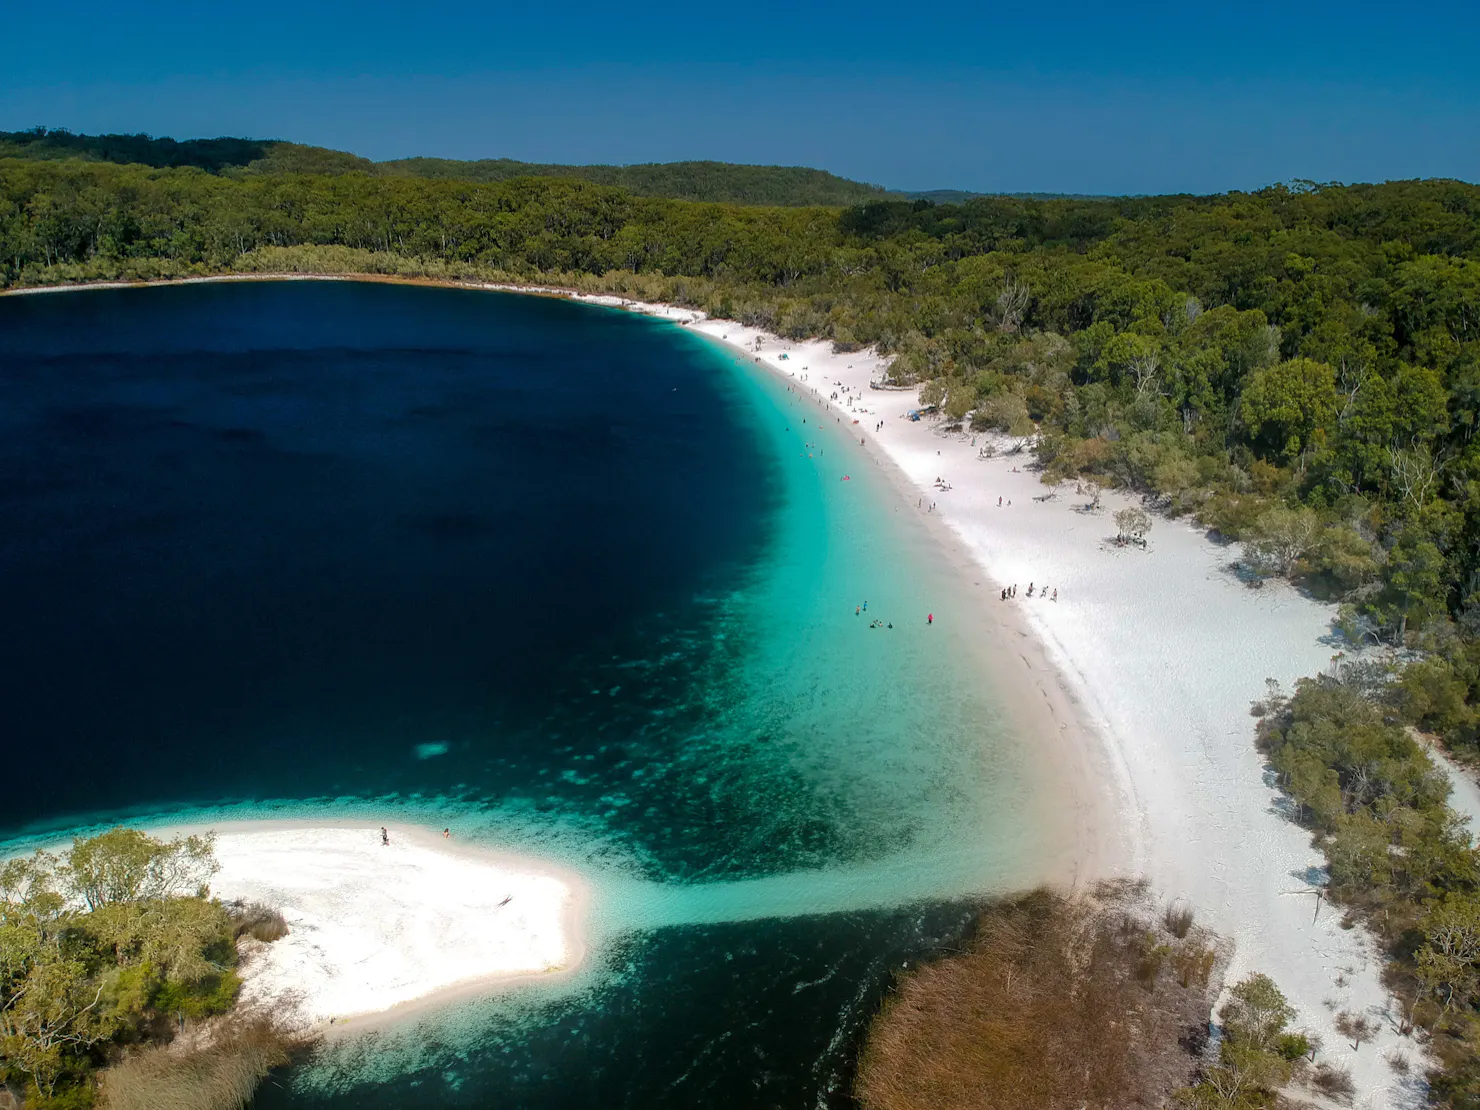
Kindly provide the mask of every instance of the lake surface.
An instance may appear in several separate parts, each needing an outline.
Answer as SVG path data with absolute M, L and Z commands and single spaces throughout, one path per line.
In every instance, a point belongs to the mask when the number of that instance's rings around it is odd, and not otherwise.
M 962 586 L 911 524 L 885 477 L 830 414 L 740 356 L 670 324 L 552 299 L 379 284 L 292 281 L 0 298 L 0 683 L 9 792 L 0 834 L 15 839 L 120 819 L 333 814 L 455 825 L 460 836 L 550 856 L 591 876 L 600 943 L 582 983 L 557 998 L 533 990 L 432 1015 L 418 1026 L 335 1050 L 269 1084 L 262 1106 L 844 1106 L 855 1038 L 897 966 L 958 936 L 970 913 L 964 896 L 1033 876 L 1041 827 L 1033 776 L 972 654 Z

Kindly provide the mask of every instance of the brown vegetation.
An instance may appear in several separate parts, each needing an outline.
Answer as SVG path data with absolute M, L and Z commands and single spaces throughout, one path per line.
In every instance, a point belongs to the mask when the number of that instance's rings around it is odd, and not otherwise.
M 226 1021 L 214 1029 L 210 1045 L 182 1051 L 179 1046 L 151 1046 L 100 1073 L 100 1105 L 106 1110 L 239 1110 L 248 1104 L 258 1085 L 271 1069 L 287 1064 L 296 1039 L 266 1016 L 256 1015 Z
M 898 984 L 871 1026 L 860 1059 L 857 1094 L 865 1110 L 1012 1110 L 1162 1107 L 1174 1091 L 1194 1081 L 1215 992 L 1216 939 L 1187 920 L 1181 939 L 1151 907 L 1144 885 L 1102 884 L 1091 896 L 1071 897 L 1044 889 L 988 907 L 981 916 L 975 937 L 965 952 L 921 966 Z
M 281 912 L 271 907 L 255 902 L 233 901 L 225 905 L 237 939 L 247 935 L 266 944 L 287 936 L 289 929 L 286 920 Z

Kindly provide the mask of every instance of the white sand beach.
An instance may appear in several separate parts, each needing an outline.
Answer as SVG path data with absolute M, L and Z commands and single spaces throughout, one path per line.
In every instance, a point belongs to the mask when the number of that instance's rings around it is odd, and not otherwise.
M 283 1009 L 296 1006 L 302 1020 L 361 1026 L 455 994 L 491 992 L 516 982 L 557 977 L 574 970 L 584 957 L 585 890 L 578 880 L 535 861 L 498 854 L 442 838 L 438 832 L 413 826 L 389 825 L 390 845 L 382 846 L 378 825 L 232 821 L 213 824 L 220 870 L 210 884 L 215 897 L 261 902 L 284 913 L 289 935 L 269 944 L 244 944 L 244 999 Z M 202 829 L 149 829 L 155 836 Z
M 1324 671 L 1341 648 L 1330 633 L 1335 610 L 1281 583 L 1250 590 L 1230 569 L 1238 547 L 1218 545 L 1194 524 L 1157 517 L 1146 549 L 1114 547 L 1113 511 L 1133 502 L 1110 492 L 1092 513 L 1072 482 L 1052 489 L 1041 484 L 1030 453 L 1008 454 L 1015 443 L 997 436 L 992 458 L 978 457 L 989 437 L 944 433 L 937 421 L 907 417 L 918 405 L 915 390 L 878 389 L 887 361 L 870 352 L 834 354 L 825 342 L 796 343 L 682 308 L 575 294 L 577 300 L 614 305 L 679 322 L 730 346 L 796 382 L 858 437 L 861 449 L 882 466 L 899 469 L 914 490 L 907 503 L 928 525 L 948 527 L 990 578 L 990 602 L 1012 610 L 1039 639 L 1101 744 L 1121 816 L 1115 844 L 1082 845 L 1095 870 L 1147 876 L 1164 896 L 1192 903 L 1202 922 L 1236 942 L 1229 982 L 1259 970 L 1272 976 L 1298 1009 L 1298 1024 L 1322 1037 L 1321 1059 L 1351 1068 L 1359 1093 L 1354 1105 L 1373 1108 L 1421 1104 L 1421 1080 L 1399 1076 L 1383 1058 L 1395 1049 L 1421 1063 L 1418 1046 L 1398 1034 L 1397 1005 L 1380 982 L 1381 958 L 1371 937 L 1359 928 L 1343 928 L 1341 912 L 1318 898 L 1324 864 L 1306 832 L 1286 818 L 1283 799 L 1255 746 L 1251 708 L 1274 678 L 1288 691 L 1297 679 Z M 1377 1039 L 1355 1051 L 1333 1027 L 1341 1012 L 1370 1015 L 1380 1023 Z M 998 601 L 1000 587 L 1017 584 L 1016 600 Z M 1040 586 L 1059 591 L 1057 601 L 1043 598 Z M 1102 824 L 1075 814 L 1082 828 Z

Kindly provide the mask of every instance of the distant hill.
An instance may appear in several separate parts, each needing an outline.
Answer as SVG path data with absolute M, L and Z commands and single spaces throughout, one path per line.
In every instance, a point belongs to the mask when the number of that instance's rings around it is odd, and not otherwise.
M 960 205 L 977 198 L 1003 196 L 1021 200 L 1106 200 L 1096 195 L 1039 192 L 987 193 L 962 190 L 890 190 L 807 167 L 766 166 L 707 161 L 621 165 L 576 165 L 531 163 L 505 159 L 458 160 L 419 156 L 378 162 L 346 152 L 277 140 L 260 140 L 230 137 L 182 140 L 138 134 L 77 135 L 62 129 L 35 128 L 27 131 L 0 132 L 0 157 L 55 160 L 71 158 L 166 168 L 194 166 L 208 172 L 338 174 L 358 172 L 373 176 L 397 176 L 495 182 L 517 177 L 553 177 L 584 180 L 624 188 L 636 195 L 751 205 L 844 207 L 880 200 L 923 200 L 938 205 Z
M 885 189 L 806 167 L 759 166 L 703 161 L 620 166 L 536 164 L 504 159 L 465 161 L 423 157 L 376 162 L 345 152 L 281 141 L 232 138 L 178 140 L 142 135 L 81 135 L 39 128 L 20 132 L 0 132 L 0 157 L 55 160 L 71 158 L 172 168 L 193 165 L 208 172 L 340 174 L 358 172 L 374 176 L 401 176 L 494 182 L 522 176 L 573 178 L 622 187 L 637 195 L 740 204 L 786 206 L 824 205 L 841 207 L 892 196 Z
M 77 135 L 60 129 L 36 128 L 28 131 L 0 132 L 0 157 L 54 160 L 73 158 L 128 164 L 142 164 L 162 168 L 193 166 L 215 173 L 232 166 L 244 166 L 267 155 L 274 142 L 234 138 L 198 139 L 181 141 L 138 134 Z
M 600 165 L 580 166 L 526 163 L 504 159 L 461 161 L 431 158 L 412 158 L 378 163 L 380 172 L 435 178 L 454 178 L 481 181 L 498 181 L 521 176 L 577 178 L 628 189 L 635 194 L 695 200 L 764 205 L 813 205 L 846 206 L 891 195 L 881 187 L 852 181 L 822 170 L 799 167 L 761 166 L 702 161 L 629 165 Z
M 942 189 L 919 191 L 899 191 L 895 193 L 911 200 L 926 200 L 938 205 L 959 205 L 973 199 L 985 197 L 1006 197 L 1022 200 L 1093 200 L 1114 199 L 1107 195 L 1041 192 L 1024 192 L 994 193 Z

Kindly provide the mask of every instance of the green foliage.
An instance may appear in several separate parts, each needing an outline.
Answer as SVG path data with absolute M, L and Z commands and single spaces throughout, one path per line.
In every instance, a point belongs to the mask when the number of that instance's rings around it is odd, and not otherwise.
M 66 882 L 92 911 L 115 903 L 165 899 L 202 888 L 217 868 L 213 854 L 214 837 L 193 836 L 162 843 L 139 831 L 120 827 L 90 838 L 76 840 L 65 861 Z
M 164 1018 L 199 1018 L 228 1011 L 238 991 L 234 926 L 224 907 L 206 897 L 204 882 L 215 869 L 211 838 L 189 837 L 163 843 L 137 831 L 121 828 L 78 840 L 61 857 L 43 853 L 6 862 L 0 869 L 0 1081 L 20 1082 L 33 1088 L 37 1105 L 68 1105 L 91 1098 L 91 1070 L 103 1062 L 106 1048 L 148 1036 Z
M 1277 1092 L 1291 1081 L 1292 1063 L 1311 1050 L 1307 1036 L 1285 1031 L 1296 1012 L 1270 978 L 1257 973 L 1233 986 L 1219 1016 L 1224 1034 L 1217 1063 L 1205 1069 L 1194 1087 L 1178 1092 L 1174 1103 L 1192 1110 L 1252 1110 L 1274 1106 Z
M 1256 973 L 1230 989 L 1229 998 L 1219 1012 L 1219 1017 L 1229 1042 L 1262 1050 L 1272 1050 L 1295 1015 L 1294 1009 L 1268 976 Z
M 1439 1105 L 1466 1106 L 1463 1092 L 1474 1089 L 1475 1061 L 1480 1044 L 1480 860 L 1462 820 L 1447 805 L 1448 781 L 1417 741 L 1354 683 L 1325 678 L 1301 681 L 1294 696 L 1265 721 L 1260 739 L 1305 822 L 1313 828 L 1329 862 L 1330 896 L 1360 912 L 1391 948 L 1390 980 L 1406 1000 L 1414 1022 L 1427 1028 L 1443 1065 L 1435 1089 L 1450 1092 Z M 1407 665 L 1385 693 L 1392 706 L 1415 718 L 1469 728 L 1469 713 L 1458 691 L 1466 644 L 1450 645 L 1459 666 L 1435 656 Z M 1343 1026 L 1356 1044 L 1367 1034 L 1361 1019 L 1346 1017 Z
M 1323 445 L 1327 428 L 1333 424 L 1338 402 L 1334 371 L 1331 366 L 1308 358 L 1297 358 L 1257 370 L 1247 378 L 1242 398 L 1240 415 L 1255 442 L 1266 446 L 1286 460 Z

